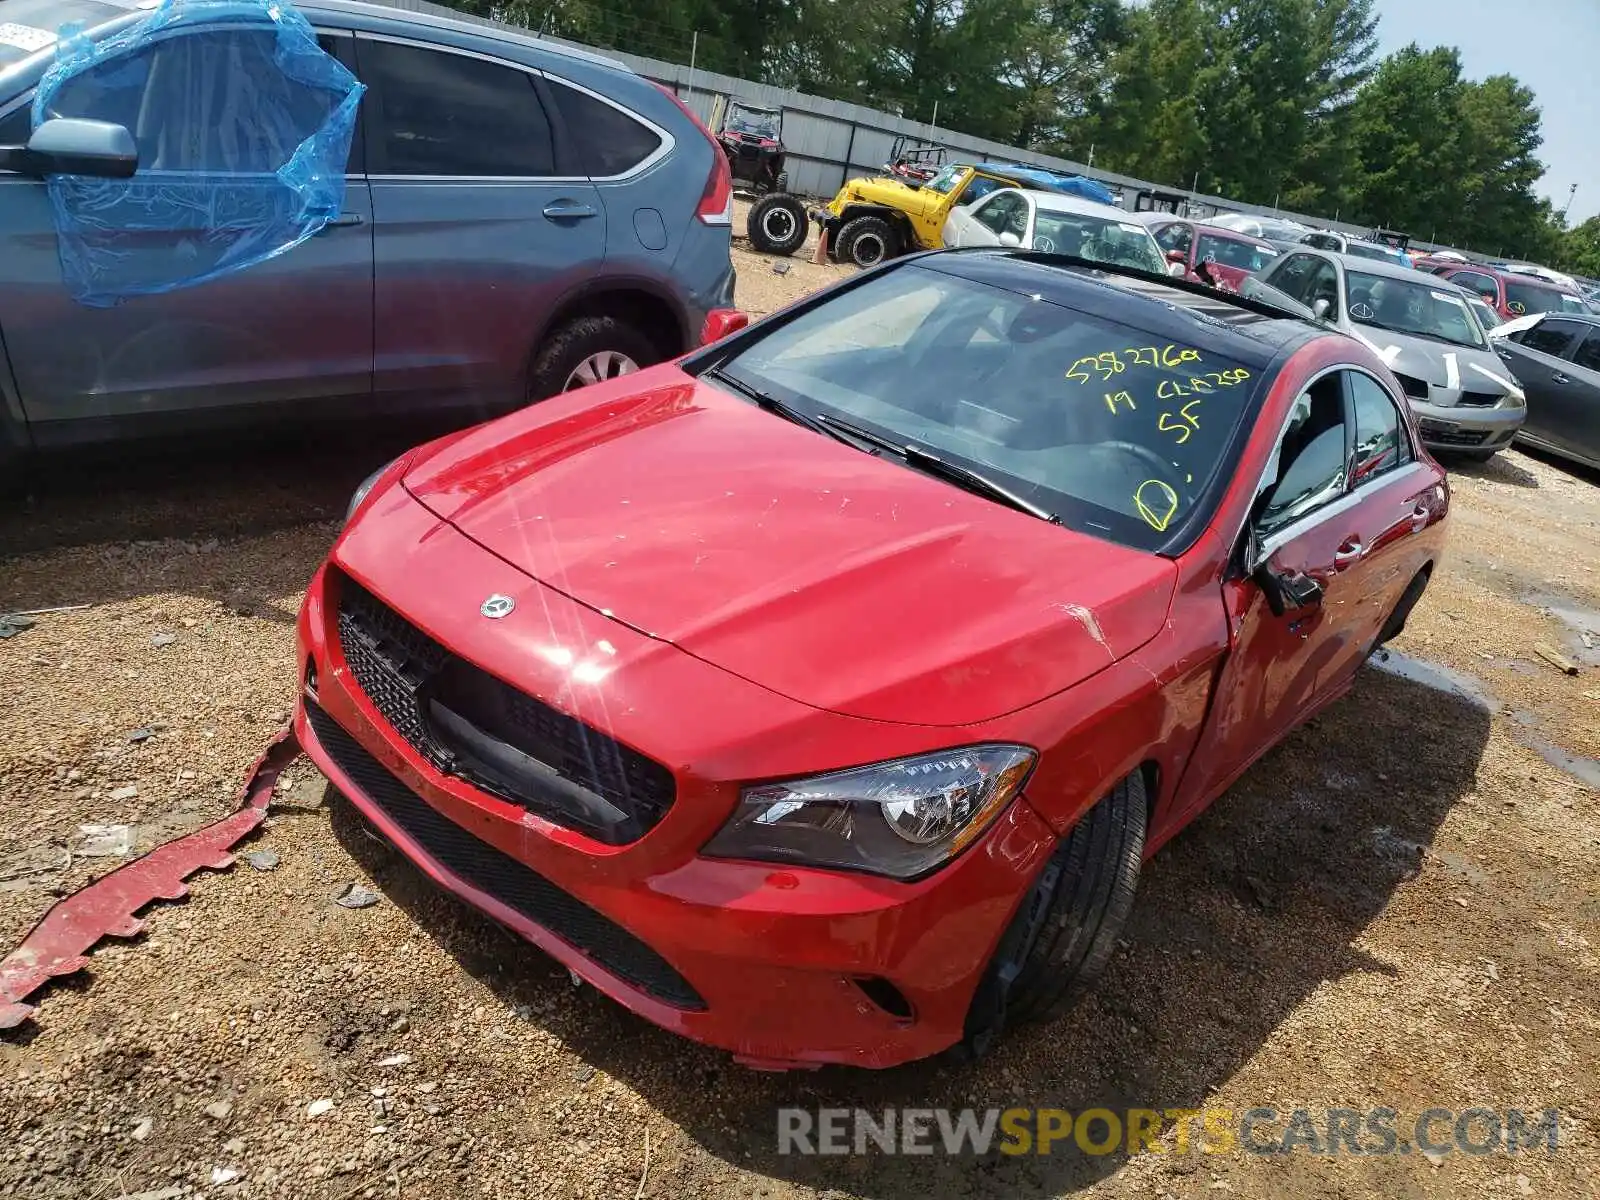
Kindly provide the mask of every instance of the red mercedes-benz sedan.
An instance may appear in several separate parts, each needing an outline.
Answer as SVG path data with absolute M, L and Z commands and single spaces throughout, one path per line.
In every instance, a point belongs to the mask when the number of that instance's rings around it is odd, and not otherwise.
M 980 1052 L 1007 1022 L 1057 1011 L 1083 989 L 1112 952 L 1144 861 L 1295 724 L 1343 693 L 1375 646 L 1399 630 L 1440 558 L 1449 491 L 1384 363 L 1363 344 L 1263 303 L 1139 273 L 1019 250 L 918 255 L 863 274 L 681 360 L 565 395 L 408 453 L 365 484 L 300 613 L 298 736 L 314 761 L 370 822 L 435 879 L 649 1020 L 761 1066 L 901 1063 L 960 1045 Z

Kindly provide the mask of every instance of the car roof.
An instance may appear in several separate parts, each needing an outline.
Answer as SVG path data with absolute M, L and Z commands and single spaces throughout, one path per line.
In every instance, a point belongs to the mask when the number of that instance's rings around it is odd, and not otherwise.
M 1438 277 L 1391 259 L 1378 259 L 1323 250 L 1313 246 L 1303 246 L 1297 251 L 1322 257 L 1347 270 L 1357 270 L 1366 274 L 1401 279 L 1410 282 L 1427 282 L 1437 285 Z
M 544 52 L 596 65 L 606 66 L 629 74 L 636 73 L 622 61 L 500 22 L 423 0 L 300 0 L 297 6 L 307 12 L 358 14 L 391 20 L 400 20 L 435 29 L 446 29 L 527 47 L 535 47 Z
M 1037 189 L 1001 189 L 1025 191 L 1040 209 L 1100 216 L 1132 224 L 1133 215 L 1117 207 L 1071 194 Z
M 1192 338 L 1221 353 L 1260 367 L 1279 353 L 1319 336 L 1340 336 L 1333 329 L 1291 315 L 1270 315 L 1266 306 L 1196 284 L 1186 285 L 1169 279 L 1104 269 L 1102 265 L 1029 250 L 984 247 L 936 252 L 902 260 L 905 265 L 916 265 L 1089 312 L 1112 321 Z M 1185 327 L 1183 334 L 1172 331 L 1174 324 Z

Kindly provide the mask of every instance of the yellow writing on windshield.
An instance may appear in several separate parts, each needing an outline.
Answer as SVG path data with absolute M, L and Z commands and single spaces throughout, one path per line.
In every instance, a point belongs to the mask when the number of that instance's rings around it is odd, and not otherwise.
M 1111 350 L 1081 357 L 1074 362 L 1066 373 L 1066 378 L 1089 384 L 1097 374 L 1103 383 L 1134 366 L 1146 366 L 1173 369 L 1191 363 L 1199 362 L 1201 355 L 1197 349 L 1170 344 L 1164 347 L 1140 347 Z
M 1149 479 L 1138 484 L 1133 496 L 1134 504 L 1141 517 L 1153 528 L 1159 532 L 1164 532 L 1177 512 L 1179 500 L 1173 488 L 1161 480 Z
M 1118 404 L 1126 405 L 1127 409 L 1136 409 L 1136 404 L 1134 399 L 1128 391 L 1124 390 L 1113 393 L 1109 392 L 1105 394 L 1105 401 L 1109 410 L 1114 414 L 1118 411 Z
M 1158 419 L 1158 429 L 1164 432 L 1173 432 L 1179 445 L 1186 443 L 1193 431 L 1200 427 L 1199 415 L 1193 411 L 1200 403 L 1199 398 L 1190 400 L 1179 409 L 1176 418 L 1171 411 L 1162 413 Z

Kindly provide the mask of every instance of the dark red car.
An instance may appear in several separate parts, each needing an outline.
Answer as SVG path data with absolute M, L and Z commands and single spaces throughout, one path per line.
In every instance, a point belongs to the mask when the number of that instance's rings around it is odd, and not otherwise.
M 1185 268 L 1185 278 L 1210 285 L 1225 291 L 1236 292 L 1243 279 L 1264 269 L 1278 258 L 1280 251 L 1267 241 L 1237 231 L 1161 214 L 1140 214 L 1170 262 L 1181 263 Z
M 1582 298 L 1549 281 L 1534 275 L 1495 270 L 1477 265 L 1460 265 L 1442 268 L 1431 266 L 1425 269 L 1479 295 L 1506 320 L 1540 312 L 1572 312 L 1585 314 L 1589 311 Z
M 962 1044 L 981 1051 L 1006 1022 L 1053 1012 L 1076 997 L 1112 953 L 1145 861 L 1292 727 L 1346 691 L 1373 648 L 1400 628 L 1441 553 L 1449 492 L 1382 360 L 1361 343 L 1262 304 L 1176 281 L 1022 251 L 977 250 L 914 256 L 863 274 L 678 361 L 562 396 L 407 453 L 364 485 L 299 617 L 297 732 L 312 759 L 368 820 L 432 877 L 647 1019 L 765 1068 L 831 1062 L 884 1068 Z

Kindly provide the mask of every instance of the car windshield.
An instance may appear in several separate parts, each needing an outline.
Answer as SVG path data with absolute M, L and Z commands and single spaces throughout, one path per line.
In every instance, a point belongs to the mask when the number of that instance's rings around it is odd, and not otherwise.
M 1506 279 L 1505 290 L 1508 310 L 1517 315 L 1547 312 L 1574 311 L 1564 304 L 1564 294 L 1554 288 L 1527 284 Z
M 1352 270 L 1346 276 L 1349 317 L 1357 323 L 1478 348 L 1485 345 L 1479 326 L 1469 313 L 1462 298 L 1422 280 L 1415 282 L 1390 276 L 1379 276 Z
M 780 133 L 780 114 L 772 110 L 750 108 L 736 104 L 731 106 L 724 126 L 735 132 L 745 133 L 774 140 L 778 140 Z
M 1171 528 L 1208 515 L 1233 460 L 1263 372 L 1262 361 L 1247 364 L 1213 347 L 1219 336 L 1196 323 L 1183 341 L 1043 299 L 949 274 L 934 261 L 885 272 L 782 324 L 718 368 L 741 388 L 781 400 L 807 416 L 838 418 L 899 444 L 908 443 L 984 477 L 1075 529 L 1147 551 L 1166 546 Z M 1151 304 L 1153 318 L 1171 329 L 1172 315 L 1165 305 Z
M 1261 270 L 1279 255 L 1275 249 L 1265 245 L 1209 235 L 1202 235 L 1199 239 L 1196 258 L 1200 261 L 1210 261 L 1252 272 Z
M 923 183 L 922 189 L 940 194 L 948 194 L 957 184 L 969 168 L 963 164 L 950 164 L 943 167 L 930 179 Z
M 1050 210 L 1041 207 L 1037 212 L 1032 248 L 1049 253 L 1069 254 L 1096 261 L 1122 265 L 1157 274 L 1165 273 L 1165 262 L 1147 228 L 1142 225 L 1085 214 Z

